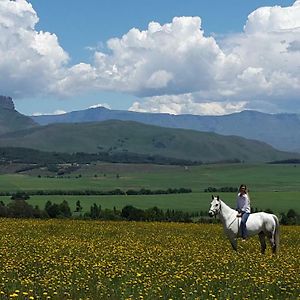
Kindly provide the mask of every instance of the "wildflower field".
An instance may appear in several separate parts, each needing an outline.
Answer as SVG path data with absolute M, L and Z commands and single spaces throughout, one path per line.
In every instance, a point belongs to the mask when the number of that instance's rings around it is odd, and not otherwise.
M 232 252 L 228 241 L 223 234 L 221 225 L 213 224 L 142 223 L 128 222 L 109 222 L 66 220 L 30 220 L 0 219 L 0 299 L 173 299 L 299 299 L 300 291 L 300 226 L 281 227 L 281 248 L 278 256 L 272 256 L 269 247 L 266 255 L 261 255 L 258 238 L 251 238 L 244 243 L 239 243 L 239 253 Z

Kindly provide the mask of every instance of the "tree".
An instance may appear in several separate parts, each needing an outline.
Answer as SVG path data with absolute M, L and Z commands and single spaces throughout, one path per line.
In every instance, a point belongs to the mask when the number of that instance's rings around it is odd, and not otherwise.
M 25 218 L 29 218 L 33 217 L 34 213 L 34 208 L 30 205 L 24 200 L 13 200 L 12 202 L 8 204 L 8 214 L 13 217 Z
M 67 201 L 65 199 L 59 206 L 59 212 L 61 216 L 66 217 L 71 217 L 72 213 Z
M 280 223 L 284 225 L 296 225 L 300 223 L 300 219 L 299 216 L 294 209 L 289 209 L 287 213 L 288 214 L 282 213 L 280 215 Z
M 297 216 L 297 214 L 294 209 L 289 209 L 289 211 L 287 213 L 287 217 L 290 218 L 296 218 Z
M 5 205 L 3 201 L 1 199 L 0 204 L 0 217 L 6 217 L 8 214 L 8 209 Z
M 45 210 L 50 218 L 56 218 L 59 214 L 60 212 L 59 205 L 55 203 L 53 204 L 49 201 L 48 201 L 45 206 Z
M 146 220 L 153 221 L 161 221 L 165 219 L 165 217 L 164 212 L 160 209 L 156 207 L 152 207 L 154 208 L 147 209 L 145 212 L 145 216 Z
M 297 220 L 298 216 L 295 210 L 293 209 L 289 209 L 289 211 L 287 213 L 288 224 L 291 225 L 295 225 L 297 224 Z
M 101 212 L 101 205 L 99 205 L 99 208 L 95 202 L 92 207 L 91 205 L 90 212 L 90 216 L 92 219 L 96 219 L 100 218 Z
M 82 207 L 79 199 L 76 203 L 76 207 L 75 211 L 77 212 L 81 212 L 82 211 Z
M 283 225 L 288 225 L 288 219 L 285 213 L 281 213 L 280 216 L 280 223 Z
M 136 208 L 130 205 L 128 205 L 123 208 L 121 213 L 121 217 L 131 221 L 140 221 L 145 219 L 145 214 L 143 210 L 139 209 Z
M 17 192 L 13 194 L 12 193 L 11 200 L 26 200 L 30 199 L 30 197 L 27 193 L 22 191 L 19 191 Z

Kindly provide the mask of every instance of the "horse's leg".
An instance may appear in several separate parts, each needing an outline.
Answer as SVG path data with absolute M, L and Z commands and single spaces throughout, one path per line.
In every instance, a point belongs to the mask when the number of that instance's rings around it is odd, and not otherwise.
M 267 232 L 267 236 L 269 240 L 273 255 L 276 251 L 276 247 L 274 234 L 271 232 Z
M 260 242 L 261 246 L 261 253 L 264 254 L 265 254 L 266 247 L 265 234 L 264 232 L 260 232 L 259 235 Z
M 230 240 L 231 245 L 233 249 L 233 250 L 237 251 L 237 240 L 234 238 L 229 238 Z
M 269 233 L 269 239 L 272 250 L 272 253 L 275 254 L 276 252 L 276 248 L 275 237 L 274 232 L 270 232 L 272 233 Z

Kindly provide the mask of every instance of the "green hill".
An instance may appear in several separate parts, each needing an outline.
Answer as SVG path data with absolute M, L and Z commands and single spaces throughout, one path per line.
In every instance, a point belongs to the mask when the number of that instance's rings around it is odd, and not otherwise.
M 99 152 L 120 153 L 133 153 L 151 155 L 158 155 L 180 159 L 195 161 L 209 162 L 238 160 L 248 162 L 262 162 L 287 159 L 292 158 L 299 158 L 299 154 L 293 154 L 279 151 L 264 143 L 235 136 L 223 136 L 213 133 L 208 133 L 182 129 L 173 129 L 147 125 L 130 121 L 117 121 L 116 120 L 92 123 L 55 124 L 37 127 L 11 133 L 0 136 L 0 147 L 19 147 L 30 148 L 45 151 L 65 152 L 70 153 L 78 152 L 95 153 Z

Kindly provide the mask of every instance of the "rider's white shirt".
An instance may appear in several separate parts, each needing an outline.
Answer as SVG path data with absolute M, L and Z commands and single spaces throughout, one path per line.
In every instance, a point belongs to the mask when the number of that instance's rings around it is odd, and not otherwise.
M 249 213 L 251 212 L 250 205 L 250 199 L 248 195 L 249 194 L 244 194 L 238 193 L 237 198 L 237 209 L 247 213 Z

